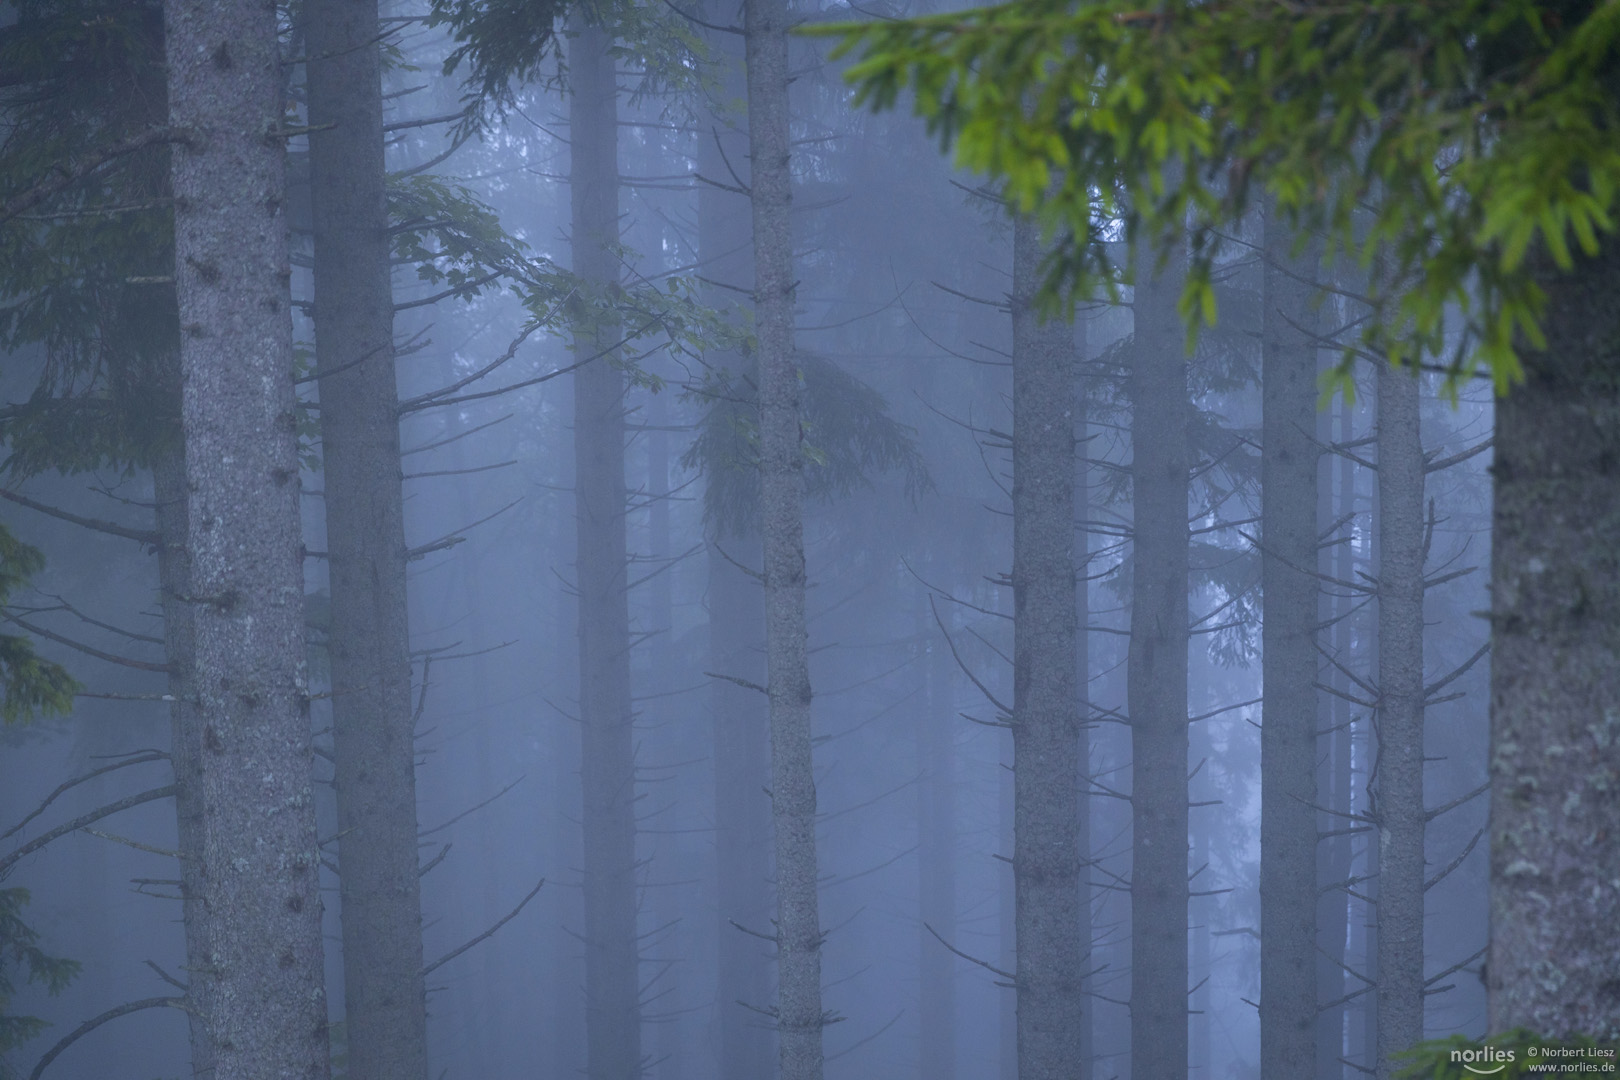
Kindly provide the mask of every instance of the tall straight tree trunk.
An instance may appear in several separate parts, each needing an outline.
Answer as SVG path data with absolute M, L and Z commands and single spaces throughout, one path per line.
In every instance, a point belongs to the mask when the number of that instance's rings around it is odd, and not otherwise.
M 637 919 L 635 780 L 627 577 L 624 379 L 614 354 L 588 362 L 574 377 L 574 436 L 583 800 L 587 1074 L 590 1080 L 636 1080 L 642 1068 Z M 569 59 L 573 270 L 594 293 L 604 296 L 619 283 L 619 189 L 617 101 L 612 38 L 601 25 L 578 13 L 572 19 Z M 573 330 L 578 360 L 610 348 L 620 335 L 619 327 L 598 319 Z
M 1352 873 L 1353 851 L 1350 814 L 1354 779 L 1352 769 L 1352 715 L 1349 702 L 1336 695 L 1318 695 L 1318 716 L 1327 739 L 1318 764 L 1318 797 L 1332 813 L 1319 814 L 1317 939 L 1323 953 L 1318 957 L 1317 1002 L 1338 1002 L 1347 990 L 1349 896 L 1343 884 Z M 1348 456 L 1318 455 L 1325 468 L 1319 475 L 1318 522 L 1324 527 L 1355 511 L 1354 464 Z M 1317 1080 L 1344 1080 L 1348 1002 L 1320 1012 L 1317 1022 Z M 1320 616 L 1329 626 L 1327 634 L 1333 656 L 1347 658 L 1351 655 L 1353 598 L 1340 589 L 1318 590 Z M 1355 581 L 1350 530 L 1346 522 L 1324 539 L 1331 544 L 1317 553 L 1322 571 L 1342 581 Z M 1351 409 L 1340 399 L 1332 411 L 1318 413 L 1319 442 L 1351 442 Z M 1331 670 L 1323 671 L 1323 682 L 1349 692 L 1349 682 Z
M 999 966 L 1005 971 L 1015 971 L 1017 963 L 1016 922 L 1016 876 L 1010 855 L 997 862 Z M 998 1080 L 1018 1080 L 1018 1012 L 1015 988 L 1002 988 L 1012 990 L 1000 996 L 998 1022 Z M 997 766 L 997 837 L 1002 852 L 1011 852 L 1014 846 L 1015 788 L 1011 764 L 1003 759 Z M 1000 755 L 1006 755 L 1011 740 L 1010 732 L 997 748 Z
M 1189 478 L 1187 361 L 1184 331 L 1175 311 L 1180 287 L 1180 259 L 1149 281 L 1152 254 L 1138 254 L 1132 374 L 1133 583 L 1127 677 L 1132 746 L 1131 1002 L 1131 1075 L 1142 1080 L 1172 1080 L 1188 1075 L 1188 794 L 1188 490 Z
M 761 522 L 771 743 L 771 796 L 776 854 L 778 987 L 776 1007 L 780 1080 L 819 1080 L 823 1076 L 821 969 L 816 837 L 816 794 L 812 760 L 811 700 L 805 603 L 806 581 L 802 515 L 803 487 L 799 385 L 793 329 L 794 284 L 792 258 L 788 42 L 789 13 L 785 0 L 745 0 L 744 11 L 752 217 L 755 271 L 753 292 L 759 367 L 759 432 L 761 463 Z
M 1091 729 L 1093 725 L 1089 628 L 1091 621 L 1089 548 L 1091 532 L 1089 399 L 1090 380 L 1078 374 L 1089 358 L 1086 322 L 1077 320 L 1072 340 L 1075 360 L 1075 420 L 1074 501 L 1076 522 L 1075 601 L 1077 635 L 1075 649 L 1075 686 L 1081 707 L 1076 747 L 1078 807 L 1076 850 L 1079 870 L 1079 922 L 1076 931 L 1080 947 L 1082 972 L 1098 968 L 1092 954 L 1091 861 Z M 1076 1075 L 1082 1080 L 1093 1076 L 1095 1016 L 1088 1008 L 1081 1022 L 1079 1036 L 1080 1070 Z
M 1423 567 L 1425 550 L 1423 516 L 1424 461 L 1419 432 L 1419 382 L 1412 371 L 1379 365 L 1376 443 L 1378 459 L 1378 666 L 1377 751 L 1371 795 L 1378 836 L 1379 880 L 1377 910 L 1377 1067 L 1380 1078 L 1392 1075 L 1395 1055 L 1423 1039 L 1423 903 L 1425 818 L 1423 800 Z
M 1262 343 L 1262 586 L 1264 599 L 1261 758 L 1262 801 L 1260 887 L 1261 935 L 1260 1072 L 1264 1076 L 1311 1078 L 1315 1073 L 1317 853 L 1316 803 L 1317 657 L 1315 642 L 1317 611 L 1317 546 L 1316 347 L 1295 327 L 1310 322 L 1311 288 L 1302 282 L 1297 261 L 1290 258 L 1292 238 L 1270 214 L 1266 219 Z
M 209 910 L 207 964 L 195 972 L 214 1050 L 214 1080 L 324 1079 L 329 1073 L 310 721 L 305 668 L 303 582 L 285 200 L 285 148 L 278 134 L 283 108 L 275 8 L 269 3 L 169 0 L 164 4 L 170 119 L 187 137 L 172 155 L 175 232 L 175 281 L 181 330 L 182 418 L 184 431 L 195 655 L 194 686 L 201 721 L 196 742 L 182 751 L 199 774 L 203 905 Z
M 712 679 L 709 690 L 714 750 L 714 812 L 716 852 L 716 1015 L 719 1080 L 753 1080 L 773 1071 L 773 1034 L 754 1009 L 766 1009 L 772 996 L 768 946 L 737 926 L 764 933 L 770 925 L 772 900 L 769 889 L 770 813 L 764 790 L 769 784 L 769 723 L 765 706 L 755 691 L 722 679 Z M 738 566 L 758 567 L 761 559 L 757 522 L 747 524 L 747 535 L 727 535 L 719 523 L 725 515 L 711 516 L 707 537 L 709 670 L 763 686 L 763 599 L 758 583 Z M 699 139 L 698 172 L 717 183 L 698 186 L 699 250 L 705 277 L 741 288 L 752 278 L 752 253 L 746 213 L 737 193 L 715 185 L 729 176 L 727 163 L 740 171 L 747 168 L 746 138 L 725 115 L 716 115 L 711 137 Z M 728 39 L 715 45 L 722 67 L 717 79 L 722 103 L 744 97 L 741 44 Z M 740 375 L 744 358 L 730 353 L 712 358 L 734 378 Z M 726 289 L 709 288 L 704 301 L 719 311 L 729 304 Z
M 339 885 L 349 1077 L 353 1080 L 426 1080 L 427 1065 L 413 720 L 397 387 L 394 365 L 393 310 L 383 142 L 377 0 L 310 0 L 305 7 L 314 260 L 314 306 L 332 618 L 329 639 L 339 859 Z
M 198 970 L 207 964 L 207 923 L 202 856 L 201 762 L 194 750 L 201 744 L 201 713 L 194 686 L 195 636 L 192 597 L 185 448 L 182 420 L 182 376 L 178 337 L 156 357 L 162 415 L 149 418 L 166 429 L 167 438 L 152 464 L 160 596 L 171 721 L 171 766 L 174 774 L 177 835 L 186 971 Z M 191 979 L 187 989 L 187 1016 L 191 1067 L 195 1076 L 211 1076 L 214 1055 L 206 1019 L 207 980 Z M 169 121 L 166 77 L 159 63 L 142 65 L 134 91 L 144 106 L 142 118 L 154 127 Z M 160 309 L 171 333 L 178 329 L 173 284 L 125 285 L 140 290 L 141 302 L 128 304 L 144 320 Z M 172 198 L 171 163 L 166 157 L 153 160 L 141 176 L 146 194 L 155 199 Z M 164 53 L 163 12 L 148 10 L 139 28 L 153 61 Z M 150 252 L 154 277 L 167 274 L 172 253 L 158 247 Z M 130 328 L 129 341 L 141 340 L 140 327 Z
M 1016 974 L 1019 1080 L 1077 1080 L 1081 1071 L 1082 971 L 1079 854 L 1079 730 L 1074 542 L 1075 534 L 1075 388 L 1072 328 L 1060 319 L 1042 323 L 1033 307 L 1043 255 L 1036 224 L 1021 218 L 1014 225 L 1013 292 L 1013 481 L 1014 699 L 1012 704 Z
M 1584 1032 L 1601 1040 L 1620 1041 L 1620 954 L 1614 947 L 1615 927 L 1620 926 L 1620 829 L 1614 826 L 1620 770 L 1620 483 L 1620 281 L 1620 252 L 1610 243 L 1599 258 L 1581 259 L 1572 273 L 1544 270 L 1546 350 L 1525 353 L 1525 381 L 1498 402 L 1492 566 L 1491 942 L 1488 963 L 1489 1024 L 1492 1032 L 1522 1025 L 1551 1038 Z

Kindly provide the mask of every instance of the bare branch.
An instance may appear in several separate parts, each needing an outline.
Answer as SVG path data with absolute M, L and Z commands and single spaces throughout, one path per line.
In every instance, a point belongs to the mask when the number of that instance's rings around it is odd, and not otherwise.
M 1485 830 L 1482 826 L 1474 835 L 1454 859 L 1444 868 L 1424 883 L 1424 891 L 1426 891 L 1448 876 L 1461 865 L 1483 836 Z
M 104 774 L 129 766 L 169 759 L 169 754 L 160 751 L 149 750 L 119 762 L 98 768 L 61 784 L 47 796 L 36 808 L 8 830 L 0 834 L 0 840 L 9 839 L 41 814 L 60 796 L 72 788 Z
M 0 878 L 4 875 L 16 862 L 60 837 L 84 828 L 104 818 L 141 804 L 172 796 L 177 790 L 173 784 L 129 796 L 98 808 L 55 828 L 28 842 L 0 859 Z
M 522 775 L 488 798 L 437 826 L 427 829 L 418 831 L 418 839 L 422 838 L 445 829 L 475 812 L 489 805 L 517 786 L 524 779 Z
M 108 1010 L 81 1024 L 58 1042 L 44 1054 L 29 1075 L 29 1080 L 38 1080 L 48 1066 L 75 1041 L 104 1024 L 123 1016 L 150 1008 L 167 1007 L 185 1009 L 185 999 L 180 997 L 160 997 L 128 1002 Z
M 17 504 L 39 512 L 89 529 L 155 546 L 161 540 L 157 531 L 136 529 L 108 521 L 83 517 L 34 500 L 10 490 L 0 488 L 0 497 Z
M 171 670 L 166 664 L 157 664 L 104 652 L 67 637 L 37 626 L 8 613 L 4 615 L 4 619 L 32 633 L 98 659 L 122 666 L 148 671 L 166 674 Z
M 1459 678 L 1469 670 L 1484 656 L 1490 651 L 1490 642 L 1488 639 L 1469 659 L 1445 676 L 1433 683 L 1425 687 L 1424 695 L 1426 700 L 1431 699 L 1441 690 L 1452 682 Z
M 930 607 L 936 623 L 945 639 L 950 650 L 959 667 L 986 698 L 994 706 L 1005 716 L 1010 717 L 1014 715 L 1013 711 L 996 698 L 962 659 L 951 637 L 937 611 L 937 607 L 931 594 L 930 598 Z
M 1488 780 L 1474 789 L 1440 806 L 1425 812 L 1424 821 L 1431 821 L 1449 811 L 1456 808 L 1486 792 L 1491 785 Z
M 739 677 L 706 671 L 702 673 L 707 677 L 719 679 L 735 684 L 744 688 L 757 691 L 768 696 L 768 691 L 766 687 L 743 679 Z
M 515 918 L 544 885 L 545 880 L 541 879 L 537 884 L 518 904 L 514 909 L 495 923 L 487 930 L 440 958 L 426 965 L 422 972 L 424 977 L 451 960 L 458 957 L 478 944 L 494 935 L 505 924 Z
M 419 546 L 408 548 L 406 552 L 407 561 L 412 561 L 433 552 L 450 548 L 465 540 L 462 533 L 489 521 L 522 502 L 521 498 L 509 503 L 492 513 L 468 525 L 460 527 L 438 539 Z
M 1426 474 L 1446 469 L 1462 462 L 1494 446 L 1494 437 L 1490 437 L 1472 447 L 1449 456 L 1426 464 L 1424 470 Z
M 1016 975 L 1005 971 L 983 960 L 965 953 L 953 946 L 934 930 L 931 925 L 925 922 L 924 927 L 931 935 L 953 954 L 978 966 L 1012 983 L 1016 983 Z

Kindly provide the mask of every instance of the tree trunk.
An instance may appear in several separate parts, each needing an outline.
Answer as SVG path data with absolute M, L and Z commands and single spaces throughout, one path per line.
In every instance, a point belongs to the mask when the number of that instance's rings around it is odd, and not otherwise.
M 386 203 L 377 0 L 310 0 L 305 9 L 310 135 L 311 199 L 314 237 L 314 303 L 332 620 L 329 635 L 339 858 L 339 885 L 349 1077 L 353 1080 L 426 1080 L 427 1066 L 413 720 L 400 445 L 393 340 L 393 307 Z
M 283 106 L 275 11 L 270 4 L 170 0 L 165 4 L 170 121 L 189 135 L 171 158 L 175 209 L 175 278 L 181 329 L 181 361 L 195 646 L 195 687 L 202 723 L 197 742 L 183 752 L 199 769 L 203 902 L 210 914 L 207 966 L 190 973 L 206 1006 L 216 1080 L 280 1077 L 323 1080 L 329 1071 L 309 707 L 305 677 L 303 587 L 285 200 L 285 149 L 279 134 Z
M 1036 224 L 1024 218 L 1014 224 L 1013 317 L 1013 515 L 1014 665 L 1013 736 L 1015 920 L 1019 1080 L 1076 1080 L 1080 1076 L 1082 1024 L 1079 855 L 1079 729 L 1074 545 L 1075 409 L 1072 329 L 1060 319 L 1042 324 L 1033 308 L 1042 255 Z
M 1264 599 L 1261 758 L 1262 799 L 1260 884 L 1261 938 L 1260 1071 L 1263 1076 L 1307 1078 L 1314 1075 L 1316 1008 L 1316 750 L 1318 657 L 1315 649 L 1317 536 L 1316 347 L 1292 326 L 1310 322 L 1311 289 L 1297 277 L 1300 262 L 1290 258 L 1291 236 L 1269 217 L 1266 223 L 1262 342 L 1262 586 Z
M 1620 1041 L 1620 956 L 1613 943 L 1620 921 L 1620 831 L 1614 825 L 1620 769 L 1620 475 L 1620 252 L 1611 243 L 1597 259 L 1582 259 L 1573 273 L 1544 272 L 1546 350 L 1524 355 L 1526 379 L 1498 403 L 1493 532 L 1492 785 L 1491 943 L 1488 964 L 1489 1026 L 1493 1032 L 1522 1025 L 1550 1038 L 1584 1033 L 1601 1040 Z
M 583 801 L 587 1075 L 592 1080 L 636 1080 L 642 1068 L 637 918 L 635 783 L 627 580 L 624 378 L 614 354 L 588 363 L 574 375 L 574 437 Z M 569 58 L 573 270 L 593 293 L 604 297 L 619 283 L 619 189 L 617 101 L 612 38 L 602 26 L 577 13 L 572 20 Z M 613 346 L 621 331 L 599 317 L 574 328 L 575 351 L 579 360 Z
M 792 262 L 790 142 L 788 100 L 788 14 L 785 0 L 745 0 L 744 9 L 753 242 L 755 257 L 754 301 L 759 367 L 759 431 L 761 462 L 761 514 L 771 746 L 771 796 L 775 838 L 777 897 L 778 995 L 776 1010 L 781 1080 L 820 1080 L 823 1074 L 820 929 L 817 892 L 816 795 L 812 759 L 811 704 L 805 602 L 806 581 L 802 515 L 803 490 L 799 387 L 793 332 L 794 284 Z
M 1424 466 L 1419 430 L 1419 384 L 1413 372 L 1379 365 L 1376 443 L 1378 459 L 1378 707 L 1376 711 L 1378 740 L 1371 791 L 1378 838 L 1377 987 L 1378 1076 L 1391 1076 L 1394 1056 L 1423 1039 L 1423 902 L 1425 821 L 1423 799 L 1423 568 L 1425 549 L 1422 511 Z
M 1147 281 L 1152 255 L 1143 251 L 1138 257 L 1132 373 L 1133 582 L 1127 676 L 1132 745 L 1131 1002 L 1131 1075 L 1142 1080 L 1174 1080 L 1187 1075 L 1188 755 L 1188 488 L 1189 480 L 1187 360 L 1183 326 L 1175 311 L 1180 288 L 1179 262 Z
M 1335 812 L 1317 814 L 1318 940 L 1323 951 L 1317 959 L 1317 1002 L 1339 1001 L 1349 985 L 1344 967 L 1348 962 L 1349 897 L 1342 883 L 1350 877 L 1353 860 L 1352 836 L 1344 831 L 1356 824 L 1343 815 L 1352 813 L 1351 794 L 1353 788 L 1350 703 L 1338 696 L 1323 694 L 1318 696 L 1318 717 L 1327 739 L 1318 764 L 1318 790 L 1322 805 Z M 1324 527 L 1355 511 L 1354 464 L 1349 457 L 1320 455 L 1327 468 L 1320 476 L 1317 521 Z M 1320 1012 L 1317 1021 L 1317 1075 L 1318 1080 L 1343 1080 L 1348 1002 Z M 1327 623 L 1331 654 L 1348 660 L 1351 650 L 1352 598 L 1341 589 L 1318 590 L 1320 619 Z M 1347 581 L 1355 580 L 1350 527 L 1345 522 L 1323 539 L 1332 545 L 1318 550 L 1318 565 L 1326 574 Z M 1351 442 L 1350 409 L 1341 399 L 1332 411 L 1318 413 L 1318 438 L 1322 444 Z M 1349 693 L 1350 683 L 1336 672 L 1319 666 L 1324 683 Z M 1336 418 L 1340 425 L 1336 436 L 1332 427 Z
M 1080 877 L 1077 937 L 1079 942 L 1082 973 L 1098 968 L 1093 953 L 1091 870 L 1091 732 L 1093 724 L 1090 648 L 1091 611 L 1089 581 L 1093 574 L 1089 557 L 1091 529 L 1090 474 L 1091 433 L 1088 424 L 1091 377 L 1080 375 L 1090 360 L 1086 322 L 1079 319 L 1073 329 L 1072 343 L 1075 360 L 1075 419 L 1074 500 L 1077 549 L 1074 562 L 1076 575 L 1075 602 L 1077 636 L 1075 648 L 1076 688 L 1080 709 L 1076 748 L 1078 807 L 1076 850 Z M 1079 1029 L 1080 1070 L 1076 1075 L 1083 1080 L 1093 1076 L 1095 1049 L 1094 1041 L 1095 1011 L 1087 1008 Z

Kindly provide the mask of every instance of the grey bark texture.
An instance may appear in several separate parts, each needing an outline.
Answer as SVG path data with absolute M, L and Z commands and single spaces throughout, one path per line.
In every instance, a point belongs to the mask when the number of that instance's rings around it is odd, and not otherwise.
M 1292 237 L 1275 220 L 1265 222 L 1262 336 L 1262 586 L 1264 598 L 1261 757 L 1262 792 L 1259 891 L 1261 926 L 1260 1071 L 1263 1076 L 1307 1078 L 1315 1073 L 1317 853 L 1316 792 L 1318 704 L 1316 698 L 1317 546 L 1316 347 L 1296 327 L 1311 322 L 1311 288 L 1299 279 L 1307 261 L 1291 259 Z
M 1580 260 L 1574 272 L 1541 271 L 1548 302 L 1542 320 L 1548 348 L 1524 354 L 1526 380 L 1498 403 L 1492 567 L 1491 941 L 1487 972 L 1490 1030 L 1522 1025 L 1551 1038 L 1583 1033 L 1608 1042 L 1620 1039 L 1620 877 L 1620 688 L 1620 423 L 1620 252 L 1611 243 L 1599 258 Z
M 1075 391 L 1072 329 L 1064 320 L 1041 321 L 1033 307 L 1043 253 L 1037 225 L 1025 218 L 1015 221 L 1012 294 L 1014 691 L 1013 704 L 1014 868 L 1018 1080 L 1078 1080 L 1081 1074 L 1082 962 L 1080 895 L 1080 781 L 1074 541 L 1075 533 Z
M 642 1071 L 640 990 L 638 961 L 635 796 L 636 790 L 627 581 L 624 378 L 615 352 L 589 362 L 574 375 L 575 494 L 582 761 L 587 1076 L 592 1080 L 634 1080 Z M 620 281 L 617 95 L 611 35 L 599 24 L 578 13 L 571 18 L 569 46 L 572 245 L 573 269 L 590 291 L 606 296 Z M 598 318 L 573 328 L 578 360 L 610 349 L 620 336 L 619 326 Z
M 275 5 L 267 1 L 170 0 L 164 5 L 171 121 L 188 135 L 172 156 L 175 232 L 175 279 L 180 321 L 191 587 L 195 640 L 194 686 L 201 720 L 198 743 L 184 749 L 199 770 L 203 902 L 210 913 L 206 965 L 188 974 L 200 986 L 215 1054 L 214 1080 L 325 1079 L 329 1069 L 311 741 L 305 666 L 303 584 L 285 199 L 285 154 Z
M 1378 367 L 1378 414 L 1376 436 L 1378 475 L 1378 706 L 1375 712 L 1378 746 L 1370 780 L 1371 807 L 1377 830 L 1379 857 L 1377 924 L 1377 1067 L 1379 1077 L 1389 1077 L 1397 1065 L 1392 1056 L 1423 1040 L 1423 904 L 1425 815 L 1423 801 L 1423 570 L 1425 551 L 1423 516 L 1424 465 L 1419 428 L 1419 383 L 1413 372 L 1383 364 Z
M 776 1006 L 780 1080 L 820 1080 L 823 1074 L 823 1026 L 816 834 L 816 792 L 812 761 L 811 688 L 808 665 L 805 564 L 802 515 L 803 487 L 799 385 L 793 330 L 794 285 L 792 255 L 788 45 L 789 13 L 785 0 L 746 0 L 744 10 L 754 263 L 754 300 L 759 370 L 759 429 L 761 464 L 761 517 L 771 749 L 771 797 L 776 855 L 778 991 Z
M 1347 941 L 1349 930 L 1349 893 L 1340 885 L 1350 877 L 1354 850 L 1347 829 L 1356 825 L 1343 815 L 1352 813 L 1352 715 L 1349 703 L 1341 697 L 1324 694 L 1318 697 L 1318 716 L 1326 735 L 1319 744 L 1318 781 L 1319 804 L 1336 812 L 1319 814 L 1317 935 L 1322 952 L 1318 957 L 1317 1000 L 1324 1003 L 1339 1001 L 1346 992 Z M 1317 521 L 1323 526 L 1338 521 L 1355 507 L 1354 463 L 1346 456 L 1318 455 L 1325 467 L 1319 478 Z M 1317 1080 L 1344 1080 L 1345 1039 L 1350 1002 L 1320 1011 L 1317 1022 Z M 1319 590 L 1319 615 L 1329 627 L 1326 637 L 1333 656 L 1350 656 L 1353 597 L 1341 590 Z M 1343 524 L 1326 539 L 1331 545 L 1318 550 L 1318 565 L 1323 571 L 1343 581 L 1355 580 L 1349 530 Z M 1350 408 L 1340 399 L 1331 411 L 1318 413 L 1318 438 L 1322 444 L 1351 442 Z M 1333 670 L 1322 671 L 1323 682 L 1348 692 L 1348 681 Z
M 314 237 L 314 309 L 332 618 L 327 644 L 333 689 L 332 707 L 348 1076 L 353 1080 L 426 1080 L 427 1064 L 411 670 L 397 395 L 376 0 L 309 0 L 304 9 L 310 134 L 311 201 Z
M 1093 725 L 1090 648 L 1091 605 L 1088 580 L 1092 575 L 1089 552 L 1092 521 L 1090 490 L 1091 440 L 1089 418 L 1091 377 L 1080 375 L 1090 358 L 1086 323 L 1082 315 L 1071 331 L 1076 366 L 1074 399 L 1075 417 L 1074 501 L 1076 525 L 1075 578 L 1075 617 L 1077 632 L 1075 647 L 1075 684 L 1080 705 L 1076 748 L 1078 813 L 1076 850 L 1080 877 L 1077 936 L 1082 974 L 1100 966 L 1093 961 L 1092 894 L 1090 878 L 1092 809 L 1091 730 Z M 1080 1079 L 1087 1080 L 1094 1074 L 1095 1035 L 1093 1010 L 1085 1008 L 1079 1032 Z M 1084 977 L 1080 989 L 1085 993 Z
M 1176 311 L 1181 271 L 1178 259 L 1150 280 L 1151 254 L 1139 253 L 1130 393 L 1132 398 L 1133 582 L 1127 668 L 1128 704 L 1132 738 L 1131 1009 L 1132 1076 L 1145 1080 L 1172 1080 L 1188 1075 L 1188 794 L 1188 490 L 1189 478 L 1187 361 L 1184 329 Z

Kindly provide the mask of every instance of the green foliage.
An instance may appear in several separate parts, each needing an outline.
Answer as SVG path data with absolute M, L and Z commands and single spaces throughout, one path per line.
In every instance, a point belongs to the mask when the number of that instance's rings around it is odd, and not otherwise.
M 1404 1063 L 1395 1075 L 1400 1080 L 1472 1080 L 1483 1075 L 1499 1080 L 1548 1075 L 1549 1071 L 1564 1071 L 1556 1066 L 1579 1062 L 1599 1067 L 1593 1072 L 1611 1070 L 1616 1061 L 1616 1046 L 1599 1043 L 1585 1036 L 1564 1040 L 1548 1039 L 1522 1028 L 1516 1028 L 1481 1041 L 1458 1035 L 1423 1043 L 1399 1055 Z
M 0 347 L 13 351 L 37 345 L 41 371 L 37 389 L 26 404 L 0 411 L 0 434 L 9 444 L 8 472 L 26 476 L 52 467 L 74 472 L 110 464 L 130 468 L 159 452 L 178 431 L 178 388 L 172 360 L 179 339 L 172 284 L 172 211 L 167 195 L 168 147 L 156 144 L 111 160 L 29 213 L 0 225 Z M 31 0 L 15 4 L 16 22 L 0 30 L 0 109 L 7 121 L 0 149 L 0 198 L 13 198 L 63 166 L 167 122 L 160 9 L 114 0 Z
M 29 638 L 0 634 L 0 719 L 8 725 L 34 716 L 64 714 L 71 710 L 74 696 L 80 687 L 61 665 L 39 658 Z M 44 558 L 38 550 L 17 540 L 8 530 L 0 527 L 0 604 L 44 567 Z
M 1325 261 L 1352 252 L 1370 273 L 1377 317 L 1365 330 L 1365 345 L 1398 361 L 1441 357 L 1457 378 L 1486 363 L 1500 391 L 1522 375 L 1517 349 L 1544 343 L 1537 322 L 1544 297 L 1533 278 L 1531 251 L 1564 268 L 1612 240 L 1620 165 L 1620 5 L 1597 2 L 1541 4 L 1526 0 L 1361 0 L 1321 5 L 1252 0 L 1173 0 L 1144 9 L 1138 0 L 1018 0 L 1007 5 L 901 21 L 819 28 L 860 57 L 848 73 L 860 101 L 878 109 L 893 107 L 904 90 L 962 166 L 1003 179 L 1016 207 L 1037 213 L 1057 242 L 1044 294 L 1055 310 L 1107 279 L 1103 242 L 1093 223 L 1097 207 L 1124 220 L 1128 232 L 1168 246 L 1190 221 L 1193 259 L 1181 307 L 1190 324 L 1213 321 L 1216 305 L 1209 278 L 1219 234 L 1264 193 L 1295 229 L 1326 235 Z M 1466 324 L 1466 347 L 1449 350 L 1444 323 L 1454 311 Z
M 799 353 L 801 430 L 806 496 L 828 501 L 869 483 L 872 474 L 897 471 L 903 473 L 907 496 L 913 498 L 933 486 L 910 428 L 890 418 L 883 395 L 825 358 Z M 744 535 L 757 530 L 760 492 L 757 384 L 752 376 L 717 372 L 692 395 L 710 403 L 697 436 L 682 460 L 683 466 L 702 471 L 708 480 L 704 517 L 725 534 Z
M 496 212 L 465 187 L 452 185 L 430 174 L 391 179 L 387 190 L 395 260 L 416 264 L 418 278 L 429 285 L 444 285 L 459 298 L 470 299 L 495 283 L 503 275 L 520 274 L 529 268 L 522 244 L 505 231 Z
M 448 26 L 456 45 L 442 69 L 447 76 L 466 68 L 463 99 L 468 111 L 463 130 L 484 130 L 515 105 L 517 88 L 535 82 L 556 88 L 566 80 L 566 54 L 559 42 L 561 21 L 573 10 L 581 11 L 590 23 L 604 27 L 616 43 L 612 54 L 641 72 L 631 98 L 696 88 L 707 49 L 686 20 L 656 0 L 441 0 L 433 0 L 429 24 Z M 555 77 L 547 76 L 546 62 L 556 61 Z
M 26 983 L 42 983 L 52 995 L 60 993 L 78 973 L 80 965 L 75 961 L 50 956 L 37 946 L 38 934 L 22 920 L 22 910 L 29 900 L 28 890 L 21 888 L 0 889 L 0 1056 L 36 1036 L 48 1026 L 47 1022 L 36 1017 L 11 1015 L 8 1010 L 17 988 L 14 978 L 21 972 Z M 0 1076 L 5 1076 L 3 1060 L 0 1060 Z

